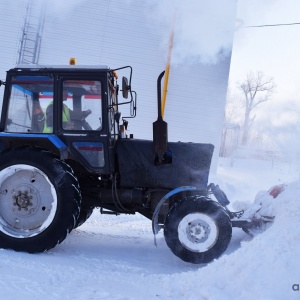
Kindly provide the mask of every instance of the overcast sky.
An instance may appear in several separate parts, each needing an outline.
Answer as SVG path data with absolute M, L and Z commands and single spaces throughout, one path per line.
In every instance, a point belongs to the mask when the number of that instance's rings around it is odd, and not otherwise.
M 259 120 L 264 120 L 266 125 L 280 126 L 285 123 L 291 126 L 299 125 L 298 121 L 300 118 L 300 85 L 299 81 L 300 65 L 299 55 L 300 51 L 300 45 L 298 40 L 300 33 L 300 25 L 294 25 L 292 26 L 286 26 L 255 28 L 247 28 L 241 27 L 235 32 L 230 77 L 231 86 L 234 87 L 237 81 L 243 81 L 249 71 L 262 71 L 267 77 L 273 77 L 277 87 L 272 101 L 261 105 L 258 114 Z M 237 24 L 246 26 L 253 25 L 276 24 L 295 23 L 300 22 L 300 0 L 239 0 L 238 4 L 237 19 Z
M 249 71 L 262 71 L 267 77 L 273 77 L 277 87 L 272 101 L 262 104 L 257 111 L 257 120 L 262 122 L 268 128 L 275 128 L 284 124 L 290 126 L 289 130 L 294 132 L 295 126 L 299 128 L 300 112 L 300 85 L 298 81 L 300 70 L 300 62 L 299 58 L 300 48 L 298 37 L 300 33 L 300 25 L 256 28 L 246 28 L 242 26 L 294 23 L 300 22 L 300 0 L 238 0 L 237 18 L 235 35 L 234 39 L 230 75 L 230 84 L 233 90 L 238 81 L 243 81 Z M 227 1 L 224 7 L 224 0 L 211 0 L 212 5 L 219 7 L 212 16 L 223 18 L 226 13 L 232 11 L 229 6 L 236 2 L 233 0 Z M 193 12 L 190 19 L 196 14 L 191 4 L 195 2 L 195 0 L 190 0 L 186 2 L 182 0 L 182 4 L 188 3 L 191 5 L 181 6 L 181 11 L 189 13 L 192 8 Z M 62 0 L 52 0 L 51 5 L 53 12 L 57 15 L 58 8 L 62 5 Z M 12 9 L 9 14 L 2 12 L 1 17 L 0 24 L 5 24 L 7 18 L 14 18 Z M 64 1 L 64 5 L 75 6 L 85 1 L 83 0 L 74 0 L 70 1 Z M 4 37 L 10 37 L 8 29 L 4 29 L 1 44 L 3 46 L 8 44 Z M 197 18 L 193 19 L 196 26 L 196 19 L 202 19 L 206 20 L 208 16 L 202 15 L 197 12 Z M 18 19 L 13 25 L 19 29 L 23 19 Z M 165 2 L 174 5 L 180 1 L 169 1 L 166 0 L 157 2 L 162 4 Z M 203 47 L 197 47 L 193 44 L 189 49 L 203 49 Z M 196 41 L 195 37 L 196 35 L 191 32 L 192 41 Z M 0 3 L 8 3 L 9 0 L 0 0 Z M 2 55 L 2 62 L 7 61 L 6 57 Z M 18 45 L 18 39 L 14 43 L 16 50 Z M 19 0 L 19 2 L 9 2 L 12 5 L 18 3 L 23 2 Z M 69 11 L 67 8 L 62 10 L 64 13 Z M 163 30 L 168 36 L 169 30 Z M 174 62 L 176 57 L 176 51 L 174 51 Z M 153 3 L 150 0 L 144 3 Z M 135 0 L 123 0 L 131 2 Z M 166 37 L 166 44 L 169 38 Z M 165 13 L 169 9 L 164 9 Z M 211 37 L 216 35 L 211 33 Z M 3 79 L 3 73 L 1 79 Z

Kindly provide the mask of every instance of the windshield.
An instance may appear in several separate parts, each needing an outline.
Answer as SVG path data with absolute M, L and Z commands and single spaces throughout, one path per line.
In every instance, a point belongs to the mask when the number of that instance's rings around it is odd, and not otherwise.
M 58 103 L 57 108 L 61 110 L 62 124 L 58 124 L 58 127 L 62 126 L 63 130 L 102 130 L 102 124 L 101 82 L 97 80 L 67 80 L 63 81 L 62 89 L 58 93 L 57 97 L 54 97 L 54 79 L 50 76 L 15 76 L 12 80 L 8 111 L 8 115 L 6 121 L 6 132 L 13 132 L 44 133 L 53 133 L 54 122 L 61 122 L 55 118 L 54 111 L 54 99 L 58 99 L 62 103 Z

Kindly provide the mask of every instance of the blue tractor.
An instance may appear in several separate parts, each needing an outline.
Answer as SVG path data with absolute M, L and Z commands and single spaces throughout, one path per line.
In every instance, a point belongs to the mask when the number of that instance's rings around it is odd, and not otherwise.
M 158 104 L 158 118 L 153 124 L 153 140 L 141 140 L 125 134 L 129 118 L 136 116 L 136 94 L 131 88 L 132 68 L 128 66 L 113 70 L 105 66 L 88 67 L 75 65 L 59 66 L 46 66 L 24 65 L 8 70 L 5 82 L 0 82 L 5 87 L 0 126 L 0 248 L 36 253 L 45 251 L 54 247 L 65 239 L 67 234 L 87 220 L 95 208 L 100 208 L 101 214 L 141 214 L 151 220 L 154 234 L 163 229 L 166 242 L 173 253 L 183 260 L 192 263 L 207 263 L 220 256 L 226 249 L 231 239 L 232 226 L 247 227 L 247 221 L 238 220 L 239 214 L 231 213 L 226 207 L 228 203 L 226 195 L 214 184 L 208 185 L 208 177 L 214 146 L 210 144 L 174 142 L 168 142 L 166 122 L 161 117 L 161 82 L 164 72 L 157 79 Z M 130 116 L 122 119 L 119 108 L 123 105 L 130 105 Z M 117 72 L 119 69 L 128 70 L 128 77 L 123 77 L 119 88 Z

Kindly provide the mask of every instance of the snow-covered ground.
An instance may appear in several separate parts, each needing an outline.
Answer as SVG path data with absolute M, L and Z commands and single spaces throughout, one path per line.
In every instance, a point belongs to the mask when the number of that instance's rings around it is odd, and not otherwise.
M 252 203 L 257 192 L 263 189 L 267 190 L 273 185 L 280 183 L 288 183 L 285 191 L 274 200 L 275 222 L 268 230 L 252 239 L 240 229 L 234 229 L 232 240 L 226 252 L 222 257 L 207 265 L 195 265 L 183 262 L 171 253 L 164 240 L 162 231 L 157 235 L 158 248 L 154 246 L 151 222 L 140 215 L 130 216 L 117 216 L 101 215 L 97 209 L 86 223 L 71 233 L 63 243 L 48 252 L 34 255 L 6 250 L 0 250 L 0 299 L 45 299 L 121 299 L 189 299 L 193 300 L 260 299 L 300 299 L 300 238 L 300 192 L 299 169 L 296 163 L 282 163 L 247 160 L 235 160 L 232 167 L 228 160 L 220 159 L 218 173 L 210 179 L 216 183 L 226 192 L 231 201 L 231 209 L 246 208 Z

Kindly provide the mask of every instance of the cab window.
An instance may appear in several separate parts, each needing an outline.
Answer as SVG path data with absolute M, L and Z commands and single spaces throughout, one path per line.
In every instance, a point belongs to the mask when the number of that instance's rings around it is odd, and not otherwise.
M 49 103 L 53 101 L 53 78 L 46 76 L 17 76 L 12 79 L 12 86 L 10 95 L 8 113 L 6 121 L 6 126 L 5 128 L 6 132 L 17 132 L 40 133 L 44 130 L 45 117 L 44 112 Z
M 101 82 L 96 80 L 66 80 L 63 82 L 62 95 L 62 126 L 64 130 L 102 130 L 102 107 Z

